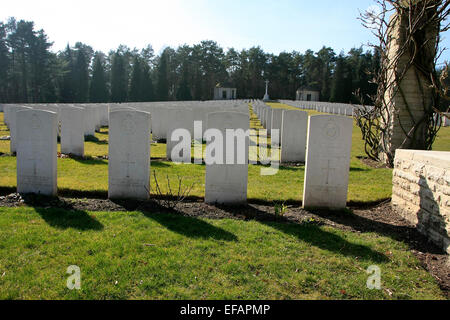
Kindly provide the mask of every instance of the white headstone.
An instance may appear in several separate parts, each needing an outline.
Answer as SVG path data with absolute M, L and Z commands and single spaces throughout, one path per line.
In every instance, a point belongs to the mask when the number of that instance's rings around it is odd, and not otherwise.
M 248 167 L 249 141 L 249 136 L 241 136 L 244 142 L 242 144 L 229 135 L 227 140 L 227 129 L 235 130 L 240 129 L 248 134 L 250 117 L 246 114 L 234 112 L 218 112 L 208 114 L 207 126 L 208 130 L 215 129 L 221 132 L 223 139 L 223 143 L 217 143 L 218 141 L 214 139 L 207 141 L 207 148 L 205 156 L 206 168 L 205 202 L 212 204 L 216 203 L 221 204 L 239 204 L 246 203 L 247 199 Z M 210 151 L 214 143 L 217 147 L 214 151 L 214 155 L 218 155 L 216 163 L 208 163 L 212 159 L 208 159 L 208 148 Z M 231 148 L 232 144 L 235 148 Z M 228 130 L 229 134 L 232 131 Z M 238 160 L 241 156 L 241 161 Z
M 273 109 L 271 107 L 267 107 L 266 114 L 265 123 L 265 127 L 268 131 L 269 136 L 270 135 L 270 131 L 272 127 L 272 115 Z
M 86 136 L 90 136 L 94 137 L 95 136 L 96 128 L 96 122 L 97 118 L 95 109 L 91 106 L 87 105 L 74 105 L 77 107 L 81 107 L 85 109 L 85 128 L 84 135 Z
M 62 107 L 60 112 L 61 122 L 61 153 L 65 154 L 69 154 L 82 157 L 84 156 L 84 143 L 85 109 L 76 107 L 65 106 Z
M 167 132 L 166 151 L 166 155 L 169 160 L 186 163 L 191 163 L 191 148 L 193 125 L 193 118 L 192 109 L 184 108 L 170 108 L 168 111 L 169 122 L 167 126 Z M 180 141 L 180 136 L 173 136 L 178 129 L 185 129 L 189 134 L 189 138 L 186 140 Z M 177 148 L 176 151 L 177 154 L 175 158 L 172 157 L 172 152 L 176 146 L 181 146 L 181 149 Z
M 276 129 L 280 131 L 281 132 L 282 125 L 283 109 L 273 109 L 272 112 L 272 118 L 271 125 L 271 129 Z
M 281 145 L 281 163 L 296 162 L 305 162 L 308 119 L 308 112 L 297 110 L 284 110 L 282 118 Z
M 352 119 L 340 116 L 325 115 L 309 116 L 306 163 L 303 199 L 303 206 L 306 208 L 324 208 L 341 209 L 346 207 L 350 164 L 350 157 L 352 142 L 352 129 L 353 123 Z
M 14 106 L 10 108 L 9 113 L 9 117 L 10 139 L 10 153 L 12 154 L 16 153 L 17 148 L 16 147 L 16 143 L 18 131 L 20 131 L 20 128 L 17 123 L 17 112 L 27 110 L 32 110 L 32 108 L 23 106 Z
M 168 108 L 165 106 L 160 106 L 162 107 L 158 107 L 154 108 L 154 114 L 152 114 L 152 126 L 153 140 L 157 141 L 166 139 L 167 135 L 167 126 L 169 121 Z
M 17 133 L 17 193 L 32 193 L 53 196 L 57 195 L 57 114 L 53 112 L 41 110 L 25 110 L 17 112 L 17 125 L 20 129 Z
M 109 114 L 109 105 L 105 104 L 100 104 L 102 105 L 99 105 L 101 117 L 101 125 L 102 127 L 106 127 L 108 126 Z
M 3 110 L 4 114 L 4 122 L 7 127 L 10 128 L 9 121 L 10 116 L 9 116 L 11 108 L 11 105 L 4 105 L 4 112 Z
M 149 183 L 150 177 L 150 131 L 151 117 L 149 113 L 130 110 L 118 110 L 110 112 L 109 121 L 109 165 L 108 169 L 109 175 L 109 183 L 108 196 L 112 199 L 121 199 L 125 198 L 136 199 L 148 199 L 150 187 Z

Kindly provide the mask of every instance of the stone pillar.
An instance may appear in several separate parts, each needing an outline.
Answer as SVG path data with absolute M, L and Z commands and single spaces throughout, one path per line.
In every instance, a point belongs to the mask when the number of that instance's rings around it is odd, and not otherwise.
M 264 83 L 266 83 L 266 91 L 264 96 L 263 101 L 269 101 L 270 99 L 268 92 L 268 88 L 269 82 L 268 80 Z
M 386 151 L 394 156 L 396 149 L 425 149 L 427 136 L 427 121 L 423 119 L 426 110 L 432 108 L 433 104 L 432 91 L 430 87 L 430 80 L 426 72 L 434 69 L 434 58 L 436 54 L 436 38 L 439 31 L 439 26 L 431 24 L 425 28 L 421 37 L 429 42 L 422 41 L 419 45 L 423 45 L 418 51 L 414 60 L 415 64 L 419 64 L 425 67 L 425 74 L 418 69 L 416 65 L 408 66 L 412 55 L 412 48 L 408 48 L 398 57 L 407 40 L 406 34 L 409 23 L 409 18 L 407 10 L 406 13 L 396 13 L 391 17 L 389 29 L 389 39 L 387 49 L 387 58 L 386 65 L 394 65 L 386 70 L 386 79 L 387 85 L 384 97 L 384 101 L 387 108 L 384 115 L 387 120 L 384 126 L 388 128 L 386 135 L 383 139 L 386 143 Z M 411 138 L 407 138 L 408 133 L 412 132 L 414 127 L 418 123 L 417 128 Z M 380 158 L 387 161 L 387 154 L 383 153 Z M 400 77 L 404 73 L 403 77 L 398 84 L 395 76 Z M 396 58 L 398 63 L 393 63 Z

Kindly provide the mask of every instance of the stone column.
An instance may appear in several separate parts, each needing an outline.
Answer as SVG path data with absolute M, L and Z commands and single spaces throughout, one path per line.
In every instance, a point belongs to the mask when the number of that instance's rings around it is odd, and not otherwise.
M 418 69 L 416 65 L 409 65 L 413 50 L 409 47 L 403 52 L 401 52 L 407 41 L 406 34 L 409 23 L 408 12 L 402 14 L 396 13 L 390 18 L 389 39 L 387 49 L 387 67 L 398 58 L 398 63 L 387 69 L 386 74 L 387 89 L 384 94 L 385 110 L 385 119 L 389 119 L 383 125 L 388 129 L 384 138 L 387 150 L 393 157 L 396 149 L 425 149 L 427 136 L 427 121 L 423 119 L 426 110 L 433 107 L 433 102 L 431 84 L 426 72 L 434 68 L 434 58 L 436 54 L 436 38 L 439 31 L 439 26 L 431 24 L 424 28 L 422 36 L 427 42 L 417 43 L 422 46 L 417 52 L 414 62 L 425 67 L 425 74 Z M 396 77 L 404 73 L 403 77 L 397 84 Z M 383 153 L 380 158 L 387 161 L 387 154 Z M 410 138 L 406 138 L 409 132 L 413 133 Z M 414 133 L 413 127 L 417 124 L 417 128 Z
M 269 82 L 270 81 L 266 80 L 266 91 L 264 96 L 263 101 L 269 101 L 270 99 L 268 92 L 268 86 Z

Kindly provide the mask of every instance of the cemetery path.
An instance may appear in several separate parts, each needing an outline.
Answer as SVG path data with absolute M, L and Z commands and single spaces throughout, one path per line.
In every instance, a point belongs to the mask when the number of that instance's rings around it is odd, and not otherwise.
M 411 251 L 421 262 L 424 269 L 431 273 L 438 282 L 441 288 L 448 298 L 450 298 L 450 258 L 418 232 L 414 226 L 399 215 L 391 208 L 390 200 L 368 207 L 354 207 L 341 211 L 319 210 L 303 210 L 299 204 L 289 206 L 283 216 L 275 216 L 274 211 L 274 205 L 251 203 L 245 206 L 231 207 L 205 204 L 202 200 L 192 200 L 179 203 L 175 209 L 168 209 L 162 206 L 156 201 L 114 201 L 102 199 L 70 198 L 63 197 L 55 198 L 32 196 L 23 197 L 14 193 L 6 196 L 0 196 L 0 207 L 10 207 L 29 206 L 37 208 L 59 208 L 67 210 L 80 212 L 99 211 L 121 212 L 132 211 L 139 211 L 145 213 L 172 213 L 192 218 L 255 220 L 265 223 L 298 224 L 307 224 L 315 227 L 326 226 L 356 233 L 373 233 L 388 237 L 408 244 Z M 387 251 L 383 256 L 388 257 L 393 253 Z

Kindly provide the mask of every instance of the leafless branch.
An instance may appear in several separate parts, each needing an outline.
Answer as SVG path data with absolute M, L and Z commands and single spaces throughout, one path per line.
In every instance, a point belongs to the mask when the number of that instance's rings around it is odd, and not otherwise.
M 377 95 L 373 97 L 374 107 L 363 106 L 356 111 L 356 121 L 362 132 L 367 155 L 374 160 L 381 160 L 381 154 L 388 165 L 393 166 L 395 151 L 390 149 L 390 139 L 393 133 L 392 122 L 398 123 L 404 133 L 405 138 L 400 147 L 416 148 L 430 150 L 440 128 L 440 122 L 435 112 L 439 109 L 441 99 L 448 99 L 448 89 L 445 85 L 445 80 L 448 75 L 448 64 L 439 77 L 436 69 L 437 61 L 445 48 L 440 48 L 441 40 L 439 33 L 449 29 L 449 25 L 445 22 L 450 14 L 450 0 L 424 0 L 416 1 L 406 0 L 402 1 L 394 0 L 374 0 L 382 12 L 368 12 L 361 13 L 360 18 L 364 27 L 368 28 L 377 38 L 378 43 L 370 44 L 380 55 L 380 69 L 372 72 L 373 78 L 372 82 L 378 85 Z M 401 83 L 410 69 L 414 70 L 422 101 L 423 115 L 419 119 L 411 109 L 402 88 Z M 399 110 L 394 99 L 400 99 L 407 109 L 409 116 L 408 122 L 401 118 Z M 396 40 L 393 28 L 401 24 L 407 26 L 397 35 L 401 38 Z M 399 45 L 394 54 L 391 50 L 393 43 Z M 412 128 L 404 126 L 406 122 L 413 124 Z M 437 32 L 426 33 L 430 29 Z M 431 91 L 431 98 L 426 93 Z M 359 101 L 364 101 L 362 96 Z

